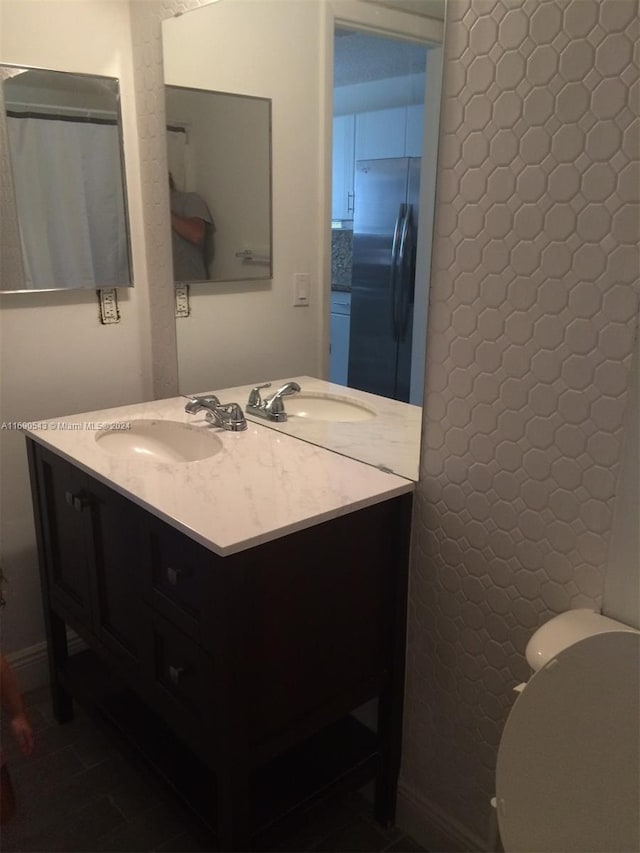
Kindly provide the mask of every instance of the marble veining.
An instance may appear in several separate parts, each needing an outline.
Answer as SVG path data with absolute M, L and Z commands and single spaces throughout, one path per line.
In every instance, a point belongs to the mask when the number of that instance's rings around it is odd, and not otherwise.
M 266 379 L 262 381 L 271 381 L 271 388 L 262 392 L 266 396 L 288 381 L 295 381 L 300 385 L 302 392 L 321 393 L 341 399 L 348 397 L 360 402 L 367 408 L 376 412 L 376 417 L 363 421 L 353 422 L 323 421 L 299 418 L 290 418 L 283 423 L 268 422 L 247 414 L 249 419 L 284 433 L 415 481 L 419 479 L 419 464 L 422 411 L 421 407 L 350 388 L 307 376 L 291 376 L 280 379 Z M 217 392 L 221 399 L 238 401 L 244 408 L 252 386 L 239 386 Z M 284 403 L 286 411 L 288 401 L 285 397 Z
M 184 410 L 185 398 L 179 397 L 48 420 L 32 426 L 28 433 L 32 438 L 70 461 L 86 472 L 220 555 L 228 555 L 411 491 L 415 488 L 412 482 L 254 423 L 245 432 L 228 432 L 209 426 L 202 415 L 190 416 Z M 214 457 L 193 462 L 170 463 L 116 456 L 102 449 L 96 437 L 105 424 L 121 424 L 140 419 L 164 419 L 187 423 L 204 430 L 214 430 L 224 446 Z

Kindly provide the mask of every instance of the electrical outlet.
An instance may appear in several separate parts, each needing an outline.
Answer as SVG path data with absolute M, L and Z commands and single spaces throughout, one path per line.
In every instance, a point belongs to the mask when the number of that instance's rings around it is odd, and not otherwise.
M 293 304 L 294 306 L 305 307 L 309 305 L 310 301 L 310 275 L 307 273 L 296 273 L 294 276 L 294 293 Z
M 189 290 L 189 286 L 186 284 L 175 284 L 175 314 L 176 318 L 184 318 L 190 316 Z
M 117 297 L 117 291 L 114 289 L 98 289 L 98 298 L 100 310 L 100 322 L 103 324 L 111 324 L 118 323 L 120 319 Z

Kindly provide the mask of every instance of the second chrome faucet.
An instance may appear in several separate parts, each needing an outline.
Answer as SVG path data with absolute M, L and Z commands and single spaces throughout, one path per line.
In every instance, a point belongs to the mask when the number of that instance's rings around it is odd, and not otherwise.
M 205 417 L 208 422 L 225 430 L 238 431 L 247 429 L 247 423 L 241 408 L 239 404 L 235 403 L 222 404 L 215 395 L 191 396 L 185 406 L 185 411 L 190 414 L 195 414 L 205 410 Z
M 255 415 L 276 422 L 282 422 L 287 420 L 287 414 L 284 407 L 283 401 L 283 397 L 288 396 L 301 391 L 301 386 L 296 382 L 292 381 L 284 384 L 271 396 L 263 400 L 260 393 L 262 389 L 272 387 L 270 382 L 255 386 L 250 393 L 246 408 L 247 413 Z

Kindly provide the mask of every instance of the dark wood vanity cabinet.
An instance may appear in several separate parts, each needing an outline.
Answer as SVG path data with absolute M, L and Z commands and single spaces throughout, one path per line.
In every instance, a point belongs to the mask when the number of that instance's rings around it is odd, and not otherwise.
M 134 746 L 192 806 L 216 836 L 220 850 L 250 849 L 253 839 L 298 804 L 310 804 L 337 785 L 360 785 L 376 779 L 375 813 L 384 824 L 393 821 L 400 754 L 408 548 L 412 496 L 404 495 L 223 558 L 28 438 L 54 709 L 60 722 L 72 716 L 72 697 L 82 701 Z M 378 699 L 377 732 L 361 724 L 350 713 L 372 699 Z M 77 654 L 67 654 L 67 625 L 79 634 L 89 648 Z

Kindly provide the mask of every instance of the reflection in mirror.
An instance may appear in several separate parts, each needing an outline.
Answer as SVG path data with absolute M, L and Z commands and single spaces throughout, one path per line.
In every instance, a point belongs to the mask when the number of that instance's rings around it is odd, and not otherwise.
M 216 396 L 226 400 L 238 400 L 243 406 L 247 420 L 396 474 L 407 479 L 418 480 L 422 413 L 421 407 L 347 387 L 341 386 L 309 376 L 290 376 L 286 378 L 270 379 L 253 386 L 242 386 L 215 390 Z M 273 398 L 280 398 L 277 417 L 273 415 Z
M 332 267 L 332 291 L 346 294 L 339 302 L 348 308 L 348 345 L 339 346 L 343 315 L 333 310 L 331 375 L 359 389 L 406 402 L 422 403 L 421 381 L 412 394 L 413 362 L 423 363 L 424 353 L 413 330 L 415 290 L 428 287 L 428 277 L 418 279 L 415 267 L 424 247 L 420 208 L 427 46 L 380 35 L 336 27 L 334 45 L 334 153 Z M 339 301 L 333 295 L 332 307 Z
M 3 292 L 124 287 L 132 284 L 126 207 L 118 81 L 113 78 L 54 71 L 0 66 L 2 85 L 2 147 L 10 156 L 2 158 L 0 175 L 2 222 L 3 273 L 0 288 Z
M 271 104 L 270 100 L 168 85 L 165 89 L 167 124 L 167 146 L 171 193 L 172 246 L 175 282 L 269 279 L 272 275 L 271 246 L 270 149 Z
M 377 410 L 376 418 L 343 422 L 332 402 L 332 421 L 312 415 L 291 417 L 283 424 L 263 418 L 255 422 L 417 480 L 439 116 L 444 0 L 437 2 L 438 19 L 399 11 L 358 0 L 265 3 L 261 0 L 245 0 L 241 3 L 213 3 L 162 22 L 165 69 L 173 83 L 224 88 L 272 98 L 274 119 L 273 185 L 277 263 L 269 291 L 199 289 L 191 315 L 177 323 L 180 392 L 197 393 L 233 388 L 245 407 L 254 386 L 271 380 L 272 389 L 299 377 L 303 395 L 346 396 Z M 381 180 L 376 205 L 361 195 L 359 172 L 390 163 L 401 191 L 390 196 L 390 181 Z M 373 237 L 373 245 L 361 264 L 356 257 L 356 231 Z M 383 345 L 379 332 L 398 329 L 404 345 Z M 370 322 L 360 296 L 373 295 L 375 315 Z M 375 221 L 360 221 L 360 213 L 382 211 Z

